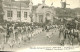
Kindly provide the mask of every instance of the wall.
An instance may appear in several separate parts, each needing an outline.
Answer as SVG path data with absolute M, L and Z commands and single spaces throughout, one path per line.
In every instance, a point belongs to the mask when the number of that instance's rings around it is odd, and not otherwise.
M 23 8 L 20 10 L 20 8 L 15 8 L 14 6 L 13 8 L 10 9 L 9 7 L 6 7 L 6 6 L 4 7 L 4 13 L 6 14 L 4 15 L 4 20 L 7 20 L 7 21 L 15 21 L 15 22 L 18 22 L 19 21 L 20 22 L 20 18 L 17 17 L 17 11 L 21 11 L 21 20 L 22 22 L 27 22 L 28 19 L 31 18 L 29 16 L 30 13 L 29 12 L 30 12 L 30 9 L 29 8 Z M 12 10 L 13 11 L 13 16 L 12 19 L 9 19 L 9 17 L 7 17 L 7 10 Z M 24 12 L 27 12 L 27 18 L 24 18 Z M 28 22 L 30 22 L 28 21 Z M 28 19 L 27 18 L 28 18 Z

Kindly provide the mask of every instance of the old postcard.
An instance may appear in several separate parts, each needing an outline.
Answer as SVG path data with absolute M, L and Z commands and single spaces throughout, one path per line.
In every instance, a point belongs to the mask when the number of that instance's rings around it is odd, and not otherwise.
M 0 0 L 0 51 L 5 51 L 22 52 L 80 52 L 80 23 L 80 0 Z

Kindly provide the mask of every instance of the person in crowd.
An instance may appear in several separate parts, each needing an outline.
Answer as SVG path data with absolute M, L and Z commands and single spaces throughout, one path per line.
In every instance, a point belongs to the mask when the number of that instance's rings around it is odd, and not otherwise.
M 6 40 L 6 44 L 10 36 L 10 28 L 9 30 L 10 27 L 8 23 L 7 26 L 7 31 Z

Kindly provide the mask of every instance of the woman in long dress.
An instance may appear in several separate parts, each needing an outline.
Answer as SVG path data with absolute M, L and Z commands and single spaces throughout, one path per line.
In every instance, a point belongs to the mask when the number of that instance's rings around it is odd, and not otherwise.
M 64 32 L 64 28 L 60 28 L 59 32 L 60 44 L 63 45 L 64 45 L 64 37 L 65 33 Z

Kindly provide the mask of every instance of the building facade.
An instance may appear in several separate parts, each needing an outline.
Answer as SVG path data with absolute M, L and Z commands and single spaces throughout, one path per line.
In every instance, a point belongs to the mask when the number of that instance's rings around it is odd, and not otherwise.
M 34 10 L 32 10 L 36 12 L 33 12 L 33 22 L 42 23 L 49 22 L 47 21 L 53 22 L 53 20 L 55 16 L 55 11 L 53 6 L 48 6 L 45 4 L 45 0 L 43 0 L 42 3 L 43 4 L 38 4 L 37 8 Z
M 29 15 L 30 15 L 33 4 L 31 0 L 19 1 L 9 0 L 5 1 L 7 0 L 2 0 L 2 4 L 4 13 L 3 19 L 8 21 L 19 22 L 31 22 L 31 19 Z

